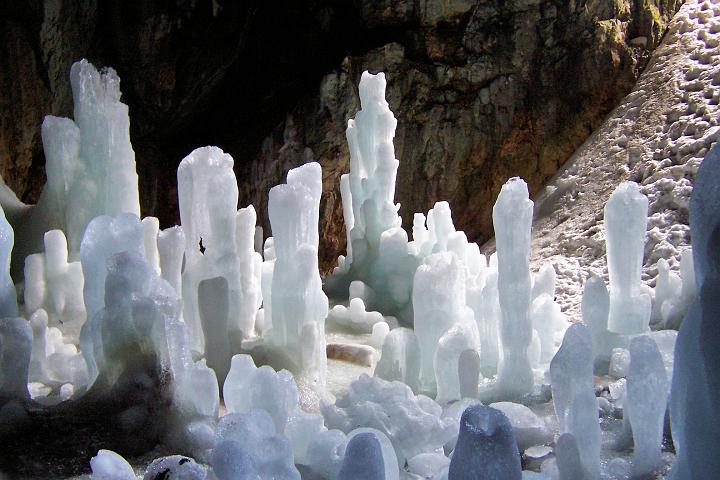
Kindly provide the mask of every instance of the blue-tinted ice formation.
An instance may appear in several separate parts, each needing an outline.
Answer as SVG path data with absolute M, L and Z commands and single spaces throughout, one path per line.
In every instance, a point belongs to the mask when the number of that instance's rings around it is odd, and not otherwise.
M 720 469 L 720 459 L 716 453 L 720 438 L 720 410 L 718 403 L 720 392 L 720 342 L 720 333 L 718 293 L 720 286 L 720 260 L 718 253 L 720 246 L 720 147 L 716 145 L 705 158 L 699 169 L 690 204 L 690 214 L 695 280 L 699 290 L 697 298 L 688 311 L 678 334 L 671 393 L 670 414 L 674 444 L 678 454 L 671 473 L 674 479 L 712 478 Z
M 694 249 L 683 254 L 679 275 L 661 258 L 654 289 L 641 282 L 648 201 L 635 183 L 621 183 L 605 207 L 609 285 L 599 276 L 585 279 L 581 319 L 567 319 L 555 299 L 555 268 L 548 262 L 534 276 L 529 266 L 533 205 L 524 180 L 512 177 L 503 187 L 493 211 L 497 251 L 488 258 L 453 225 L 451 207 L 446 201 L 413 218 L 412 238 L 402 227 L 394 197 L 397 168 L 393 140 L 397 122 L 385 98 L 386 77 L 364 72 L 359 87 L 361 109 L 347 127 L 351 169 L 340 181 L 348 246 L 333 274 L 323 282 L 318 270 L 319 222 L 322 175 L 320 164 L 311 161 L 288 171 L 286 182 L 270 190 L 268 211 L 273 234 L 264 240 L 253 205 L 238 209 L 238 189 L 231 156 L 215 146 L 196 149 L 179 163 L 178 186 L 181 224 L 161 231 L 157 218 L 141 218 L 127 107 L 120 102 L 119 77 L 110 69 L 101 73 L 84 60 L 71 69 L 76 120 L 47 117 L 42 125 L 48 180 L 39 205 L 25 208 L 14 230 L 2 214 L 0 226 L 0 431 L 28 421 L 28 411 L 52 414 L 59 403 L 80 409 L 133 392 L 132 402 L 107 421 L 134 436 L 152 426 L 165 446 L 182 454 L 158 458 L 146 468 L 144 479 L 165 475 L 194 479 L 513 479 L 528 478 L 593 479 L 653 475 L 673 460 L 662 443 L 670 377 L 673 384 L 670 408 L 677 457 L 672 474 L 676 479 L 710 478 L 719 468 L 712 452 L 720 427 L 714 400 L 720 389 L 716 292 L 720 287 L 720 263 L 717 256 L 720 207 L 719 151 L 712 150 L 700 170 L 691 209 Z M 353 351 L 371 367 L 334 398 L 326 326 L 364 340 Z M 101 449 L 90 463 L 94 479 L 136 479 L 133 469 L 118 453 Z M 10 273 L 25 276 L 18 290 Z M 674 329 L 682 324 L 676 350 Z

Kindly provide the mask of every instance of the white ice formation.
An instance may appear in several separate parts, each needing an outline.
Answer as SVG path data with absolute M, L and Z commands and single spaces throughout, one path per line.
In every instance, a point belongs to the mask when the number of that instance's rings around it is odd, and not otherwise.
M 714 150 L 701 170 L 691 212 L 694 247 L 673 263 L 657 260 L 658 275 L 652 290 L 641 279 L 648 202 L 635 183 L 622 183 L 605 207 L 609 287 L 596 275 L 585 280 L 581 323 L 572 325 L 556 301 L 556 260 L 532 275 L 529 260 L 533 205 L 524 181 L 513 177 L 503 187 L 493 210 L 496 252 L 488 258 L 454 226 L 449 203 L 439 201 L 425 214 L 415 213 L 410 242 L 394 200 L 397 167 L 393 143 L 396 121 L 385 99 L 385 76 L 364 73 L 359 87 L 361 109 L 347 127 L 351 172 L 341 178 L 341 188 L 348 239 L 347 253 L 325 286 L 338 303 L 331 311 L 318 269 L 321 168 L 314 161 L 289 170 L 286 182 L 270 190 L 268 211 L 273 235 L 264 240 L 253 205 L 238 210 L 238 188 L 231 156 L 214 146 L 195 149 L 177 169 L 181 225 L 162 230 L 156 217 L 140 218 L 134 160 L 128 132 L 127 107 L 119 102 L 119 80 L 111 69 L 101 74 L 85 61 L 72 69 L 76 121 L 47 117 L 42 128 L 49 180 L 38 207 L 4 211 L 0 225 L 0 436 L 23 424 L 31 431 L 59 412 L 92 412 L 126 441 L 146 437 L 198 460 L 177 455 L 157 459 L 146 468 L 145 477 L 344 480 L 378 479 L 553 478 L 585 480 L 647 474 L 669 462 L 661 443 L 669 377 L 674 378 L 670 407 L 676 456 L 674 479 L 710 478 L 718 468 L 711 448 L 718 443 L 718 335 L 715 294 L 720 288 L 718 256 L 718 154 Z M 102 449 L 91 462 L 94 479 L 136 478 L 129 464 L 118 454 Z M 335 368 L 368 372 L 341 389 L 328 367 L 328 352 L 345 352 L 332 358 Z M 631 463 L 616 442 L 620 414 L 635 444 Z M 620 378 L 594 389 L 594 371 Z M 520 470 L 520 451 L 534 470 L 542 457 L 541 473 Z M 17 290 L 10 274 L 25 276 Z M 326 337 L 325 320 L 334 328 Z
M 655 342 L 648 336 L 640 336 L 633 339 L 630 343 L 630 354 L 631 358 L 627 381 L 627 395 L 624 410 L 624 414 L 628 416 L 632 430 L 634 445 L 633 468 L 633 475 L 641 476 L 650 474 L 662 464 L 661 450 L 668 394 L 670 385 L 661 354 Z
M 264 323 L 273 325 L 268 335 L 271 345 L 281 354 L 286 356 L 291 369 L 302 377 L 303 381 L 320 391 L 325 389 L 327 362 L 325 332 L 325 321 L 329 310 L 328 299 L 322 289 L 322 283 L 318 268 L 318 254 L 319 236 L 318 229 L 320 196 L 322 191 L 321 166 L 313 162 L 288 171 L 287 183 L 271 188 L 269 195 L 269 215 L 273 233 L 275 256 L 271 285 L 271 317 L 265 312 Z
M 651 312 L 651 298 L 641 290 L 641 276 L 648 209 L 648 198 L 641 193 L 637 184 L 633 182 L 625 182 L 614 191 L 605 207 L 605 228 L 610 286 L 610 307 L 608 321 L 608 327 L 611 332 L 626 334 L 639 334 L 648 331 Z
M 567 329 L 561 346 L 550 365 L 550 373 L 554 406 L 558 421 L 560 433 L 570 433 L 577 441 L 577 447 L 585 477 L 590 479 L 599 477 L 600 469 L 601 432 L 598 420 L 597 403 L 593 387 L 593 365 L 591 333 L 586 325 L 576 324 Z
M 204 147 L 195 150 L 182 160 L 177 171 L 180 216 L 185 240 L 185 264 L 182 277 L 183 317 L 188 326 L 192 349 L 200 353 L 205 352 L 205 334 L 202 324 L 198 294 L 200 281 L 222 276 L 227 283 L 228 294 L 228 315 L 230 319 L 238 319 L 240 288 L 239 261 L 236 250 L 236 227 L 235 223 L 238 200 L 238 189 L 233 167 L 233 158 L 216 147 Z M 240 329 L 238 324 L 228 324 L 223 336 L 227 337 Z
M 67 241 L 62 230 L 52 230 L 44 234 L 44 253 L 33 254 L 26 257 L 24 271 L 25 283 L 24 294 L 25 310 L 31 314 L 43 308 L 48 317 L 48 323 L 52 328 L 62 325 L 64 334 L 71 337 L 74 341 L 78 341 L 80 330 L 86 319 L 86 314 L 83 294 L 84 286 L 84 277 L 81 262 L 68 262 L 68 252 Z
M 42 137 L 46 160 L 47 181 L 37 205 L 23 214 L 16 228 L 20 247 L 16 253 L 21 261 L 28 254 L 43 251 L 43 233 L 54 228 L 62 229 L 66 235 L 71 260 L 76 260 L 87 224 L 94 218 L 101 215 L 114 216 L 125 212 L 140 216 L 138 181 L 135 166 L 135 155 L 130 142 L 128 107 L 120 101 L 120 79 L 111 67 L 99 71 L 85 59 L 72 65 L 70 76 L 73 95 L 74 120 L 50 116 L 45 117 L 42 128 Z
M 531 300 L 531 279 L 529 266 L 530 240 L 533 206 L 525 182 L 518 178 L 509 180 L 502 188 L 493 210 L 493 222 L 495 230 L 498 258 L 498 292 L 501 311 L 500 334 L 502 349 L 498 370 L 498 388 L 506 396 L 515 396 L 529 393 L 532 389 L 534 381 L 528 353 L 532 337 L 532 325 L 529 312 Z
M 414 326 L 419 345 L 421 357 L 420 372 L 420 390 L 437 396 L 444 401 L 459 399 L 458 361 L 461 353 L 465 350 L 478 348 L 478 334 L 472 311 L 467 305 L 465 288 L 466 274 L 461 261 L 450 252 L 442 252 L 427 256 L 415 274 L 413 290 L 413 310 L 416 312 Z
M 690 204 L 690 216 L 693 245 L 693 263 L 698 296 L 686 315 L 678 334 L 675 354 L 670 407 L 670 418 L 677 457 L 672 469 L 672 479 L 687 480 L 695 478 L 710 478 L 720 470 L 720 458 L 713 453 L 720 440 L 720 411 L 717 400 L 720 394 L 720 351 L 720 328 L 717 320 L 720 309 L 718 293 L 720 289 L 720 259 L 718 255 L 720 240 L 720 162 L 720 148 L 716 145 L 707 155 L 700 166 Z
M 442 408 L 430 398 L 421 395 L 415 396 L 408 386 L 399 382 L 388 382 L 378 378 L 363 375 L 350 386 L 348 393 L 337 399 L 335 404 L 322 404 L 321 409 L 327 427 L 349 433 L 359 424 L 379 430 L 388 436 L 395 449 L 399 464 L 403 465 L 406 460 L 422 453 L 430 453 L 440 448 L 457 434 L 457 426 L 442 417 Z

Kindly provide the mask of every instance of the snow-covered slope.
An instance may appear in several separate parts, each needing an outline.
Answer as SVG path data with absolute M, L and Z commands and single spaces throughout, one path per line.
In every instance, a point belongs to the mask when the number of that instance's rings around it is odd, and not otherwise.
M 657 272 L 656 263 L 659 258 L 668 258 L 673 269 L 678 270 L 681 251 L 689 245 L 688 206 L 693 180 L 703 157 L 720 136 L 718 121 L 720 97 L 720 1 L 687 0 L 675 17 L 661 45 L 654 53 L 633 91 L 615 108 L 604 123 L 569 160 L 537 197 L 533 232 L 531 266 L 536 271 L 544 262 L 553 262 L 557 272 L 557 297 L 564 310 L 575 320 L 579 319 L 579 308 L 583 282 L 590 273 L 600 274 L 607 280 L 603 223 L 603 207 L 615 187 L 622 181 L 631 180 L 640 183 L 642 192 L 650 199 L 648 230 L 642 279 L 653 287 Z

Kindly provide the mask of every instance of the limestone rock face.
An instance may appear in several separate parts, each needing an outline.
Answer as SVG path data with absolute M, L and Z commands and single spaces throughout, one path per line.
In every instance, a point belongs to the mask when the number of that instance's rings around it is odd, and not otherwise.
M 268 190 L 287 169 L 312 157 L 322 164 L 324 174 L 321 225 L 321 263 L 328 268 L 345 245 L 338 177 L 349 170 L 349 155 L 345 139 L 346 124 L 360 105 L 356 86 L 362 71 L 384 71 L 388 80 L 387 99 L 399 122 L 395 139 L 396 156 L 400 161 L 396 194 L 405 228 L 410 230 L 413 212 L 424 212 L 439 200 L 449 200 L 456 225 L 467 232 L 469 239 L 482 241 L 492 236 L 491 208 L 503 183 L 515 174 L 527 179 L 532 195 L 567 160 L 633 85 L 650 51 L 659 41 L 679 2 L 632 4 L 602 0 L 564 4 L 534 0 L 473 2 L 464 0 L 429 1 L 392 1 L 379 2 L 361 1 L 358 6 L 362 24 L 371 32 L 383 33 L 390 42 L 364 53 L 345 57 L 340 66 L 323 77 L 316 92 L 302 98 L 282 123 L 266 138 L 257 157 L 242 167 L 250 181 L 241 187 L 241 196 L 250 199 L 264 211 Z
M 338 177 L 348 170 L 345 124 L 358 108 L 357 86 L 362 70 L 387 72 L 389 104 L 398 117 L 396 148 L 400 163 L 397 198 L 408 228 L 414 211 L 425 211 L 439 198 L 452 202 L 456 225 L 478 241 L 492 234 L 490 208 L 502 184 L 510 175 L 523 175 L 534 194 L 633 86 L 640 70 L 679 5 L 680 0 L 583 0 L 559 3 L 546 0 L 353 0 L 263 1 L 237 2 L 210 0 L 133 3 L 90 0 L 19 0 L 0 7 L 0 174 L 23 202 L 36 202 L 43 184 L 44 158 L 39 136 L 43 115 L 70 115 L 72 104 L 68 76 L 71 63 L 85 57 L 95 64 L 113 66 L 122 80 L 123 101 L 130 106 L 131 137 L 136 155 L 143 215 L 158 216 L 164 228 L 178 221 L 175 171 L 180 159 L 197 146 L 217 145 L 235 157 L 242 205 L 253 202 L 266 228 L 268 188 L 281 182 L 288 170 L 314 158 L 322 164 L 324 176 L 320 226 L 321 268 L 328 270 L 345 247 Z

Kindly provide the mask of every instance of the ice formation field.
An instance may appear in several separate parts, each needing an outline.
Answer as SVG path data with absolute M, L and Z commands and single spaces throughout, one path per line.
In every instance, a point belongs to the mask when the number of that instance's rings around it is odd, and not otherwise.
M 29 439 L 58 437 L 60 446 L 81 442 L 89 427 L 106 431 L 81 460 L 94 480 L 166 479 L 269 480 L 274 479 L 383 480 L 711 478 L 720 468 L 716 447 L 720 441 L 720 352 L 717 295 L 720 285 L 720 146 L 710 151 L 699 169 L 689 210 L 693 249 L 684 251 L 679 274 L 660 258 L 654 289 L 641 281 L 649 202 L 636 183 L 623 182 L 606 201 L 604 218 L 609 284 L 596 275 L 583 279 L 581 315 L 568 319 L 556 300 L 556 271 L 549 263 L 533 274 L 530 263 L 534 204 L 523 179 L 511 177 L 503 187 L 493 209 L 496 252 L 488 258 L 453 225 L 451 206 L 441 201 L 426 213 L 415 213 L 411 238 L 403 228 L 394 197 L 397 167 L 393 139 L 397 122 L 385 98 L 385 75 L 363 73 L 359 87 L 362 110 L 347 124 L 351 171 L 340 179 L 348 249 L 331 275 L 322 280 L 318 268 L 318 225 L 323 172 L 313 161 L 288 171 L 286 182 L 269 190 L 270 237 L 264 239 L 252 205 L 238 209 L 238 188 L 231 156 L 216 147 L 197 148 L 181 161 L 177 174 L 181 224 L 161 231 L 157 218 L 139 218 L 138 192 L 127 107 L 120 102 L 119 78 L 112 69 L 99 72 L 85 60 L 72 66 L 75 120 L 45 117 L 42 130 L 47 163 L 47 185 L 38 205 L 31 207 L 6 199 L 0 222 L 0 441 L 12 455 L 32 447 Z M 0 465 L 10 476 L 58 478 L 58 470 L 5 458 Z M 163 452 L 148 464 L 136 459 L 149 451 Z

